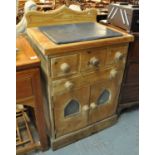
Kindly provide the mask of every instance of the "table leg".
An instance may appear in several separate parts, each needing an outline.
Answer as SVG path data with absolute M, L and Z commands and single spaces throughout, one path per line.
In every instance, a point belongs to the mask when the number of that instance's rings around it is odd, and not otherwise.
M 43 101 L 41 89 L 40 72 L 39 67 L 37 71 L 36 69 L 36 74 L 34 76 L 33 81 L 34 79 L 33 84 L 35 85 L 32 87 L 36 89 L 34 89 L 35 97 L 35 106 L 34 110 L 36 119 L 36 123 L 38 131 L 39 136 L 42 149 L 42 150 L 46 150 L 48 147 L 48 143 L 46 131 L 45 122 L 43 110 Z

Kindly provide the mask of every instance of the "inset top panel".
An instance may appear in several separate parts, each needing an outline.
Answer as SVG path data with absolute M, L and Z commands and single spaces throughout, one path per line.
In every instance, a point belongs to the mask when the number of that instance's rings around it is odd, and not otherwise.
M 57 44 L 64 44 L 76 42 L 86 41 L 99 39 L 117 37 L 122 36 L 122 34 L 118 32 L 111 30 L 102 25 L 98 24 L 100 23 L 90 22 L 86 22 L 88 23 L 77 23 L 73 24 L 57 25 L 47 26 L 39 27 L 39 30 L 45 34 L 48 38 Z

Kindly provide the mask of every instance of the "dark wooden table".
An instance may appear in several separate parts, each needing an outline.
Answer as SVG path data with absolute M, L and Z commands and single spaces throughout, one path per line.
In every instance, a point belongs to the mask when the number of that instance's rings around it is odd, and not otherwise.
M 30 107 L 33 108 L 36 122 L 37 129 L 39 137 L 40 143 L 40 147 L 42 150 L 46 150 L 48 148 L 48 144 L 47 137 L 45 129 L 45 123 L 43 111 L 43 102 L 41 89 L 40 72 L 40 60 L 35 53 L 31 47 L 25 36 L 20 35 L 22 36 L 17 37 L 16 44 L 16 48 L 20 49 L 19 50 L 16 55 L 16 104 L 21 104 L 25 106 L 25 105 Z

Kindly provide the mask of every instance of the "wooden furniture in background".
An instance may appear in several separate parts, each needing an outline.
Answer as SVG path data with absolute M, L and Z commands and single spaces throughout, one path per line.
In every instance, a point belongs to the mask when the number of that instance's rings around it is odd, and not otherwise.
M 47 101 L 47 106 L 46 119 L 52 147 L 54 150 L 83 138 L 114 124 L 117 120 L 117 116 L 116 111 L 118 102 L 118 98 L 125 65 L 129 42 L 133 41 L 133 36 L 123 32 L 121 37 L 108 38 L 95 40 L 72 43 L 58 45 L 53 42 L 38 29 L 34 28 L 39 26 L 50 25 L 75 23 L 88 22 L 96 22 L 96 17 L 97 13 L 95 9 L 92 9 L 87 11 L 79 12 L 73 11 L 64 6 L 50 13 L 43 14 L 45 13 L 29 12 L 26 16 L 28 25 L 27 33 L 35 49 L 41 60 L 41 65 L 43 78 L 45 89 L 44 93 L 45 93 Z
M 33 144 L 34 148 L 30 145 L 26 148 L 21 149 L 17 150 L 17 154 L 20 153 L 24 153 L 25 151 L 29 151 L 33 149 L 35 149 L 41 148 L 43 150 L 47 149 L 48 145 L 46 132 L 45 129 L 45 124 L 43 110 L 43 104 L 41 87 L 40 78 L 40 60 L 34 52 L 27 40 L 26 37 L 21 35 L 22 36 L 18 36 L 16 42 L 16 46 L 19 50 L 16 55 L 16 102 L 17 104 L 21 104 L 25 106 L 32 107 L 34 111 L 37 129 L 39 136 L 39 138 L 40 142 L 35 144 L 34 146 Z
M 133 42 L 129 44 L 129 49 L 126 66 L 122 84 L 120 93 L 119 102 L 118 111 L 120 111 L 124 109 L 129 108 L 132 106 L 138 105 L 139 103 L 139 32 L 135 32 L 131 33 L 134 35 L 134 42 Z

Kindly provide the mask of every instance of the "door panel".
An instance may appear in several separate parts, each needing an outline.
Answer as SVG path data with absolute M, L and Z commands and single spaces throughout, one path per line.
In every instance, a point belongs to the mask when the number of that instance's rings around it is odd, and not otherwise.
M 110 116 L 116 112 L 117 101 L 118 95 L 118 88 L 119 88 L 114 79 L 112 80 L 105 80 L 98 82 L 94 83 L 96 84 L 91 85 L 90 103 L 89 120 L 89 122 L 90 124 L 104 119 Z
M 56 137 L 58 137 L 73 131 L 75 131 L 88 125 L 88 108 L 90 91 L 90 87 L 88 86 L 84 86 L 84 87 L 67 92 L 60 94 L 60 93 L 56 95 L 53 97 L 54 107 L 55 126 L 56 128 Z

